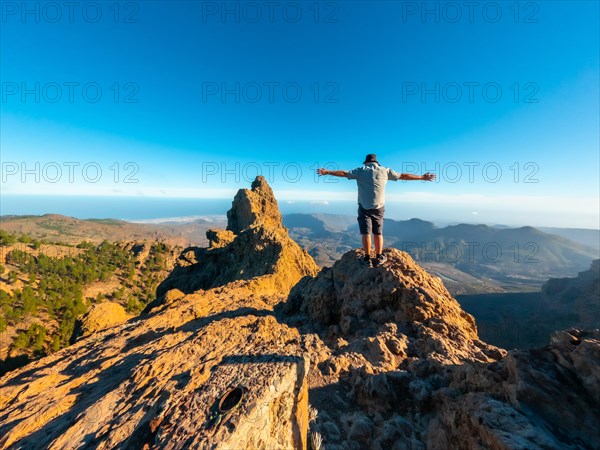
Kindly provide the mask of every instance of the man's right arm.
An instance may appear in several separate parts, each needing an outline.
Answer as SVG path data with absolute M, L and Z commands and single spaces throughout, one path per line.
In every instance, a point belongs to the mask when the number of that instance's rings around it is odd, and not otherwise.
M 348 172 L 346 171 L 340 170 L 332 171 L 321 168 L 323 169 L 318 169 L 317 172 L 320 175 L 330 175 L 338 177 L 348 177 Z

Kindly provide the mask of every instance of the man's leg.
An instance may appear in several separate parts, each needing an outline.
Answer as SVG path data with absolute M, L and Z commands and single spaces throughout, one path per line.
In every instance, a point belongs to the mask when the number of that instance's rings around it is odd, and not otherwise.
M 374 243 L 376 255 L 378 255 L 382 253 L 383 245 L 383 234 L 374 234 Z
M 362 234 L 362 244 L 365 255 L 370 255 L 371 243 L 371 238 L 370 234 Z
M 373 212 L 373 228 L 375 248 L 376 250 L 375 263 L 376 265 L 383 264 L 387 260 L 386 256 L 382 254 L 383 246 L 383 234 L 384 212 L 384 206 Z
M 372 229 L 370 218 L 366 216 L 366 211 L 359 204 L 358 211 L 358 216 L 357 218 L 359 226 L 359 230 L 361 234 L 362 238 L 362 243 L 364 254 L 365 260 L 370 260 L 371 236 L 371 227 Z

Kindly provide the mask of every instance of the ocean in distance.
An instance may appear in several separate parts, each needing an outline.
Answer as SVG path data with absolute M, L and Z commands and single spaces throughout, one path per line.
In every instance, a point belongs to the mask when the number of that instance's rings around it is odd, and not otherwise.
M 136 196 L 132 197 L 104 196 L 40 196 L 18 195 L 1 195 L 0 200 L 0 215 L 31 215 L 58 214 L 83 219 L 117 219 L 129 221 L 146 221 L 160 219 L 172 219 L 213 216 L 224 216 L 231 207 L 232 199 L 173 198 Z M 356 207 L 352 202 L 336 202 L 332 203 L 316 202 L 284 202 L 279 202 L 280 211 L 284 214 L 302 212 L 345 214 L 354 214 Z

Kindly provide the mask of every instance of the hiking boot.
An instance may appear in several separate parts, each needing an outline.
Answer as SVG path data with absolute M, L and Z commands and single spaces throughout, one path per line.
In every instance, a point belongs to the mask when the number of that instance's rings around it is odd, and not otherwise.
M 382 265 L 387 261 L 387 257 L 386 256 L 382 254 L 377 254 L 374 260 L 374 265 L 377 266 Z
M 367 266 L 368 267 L 373 267 L 371 257 L 370 259 L 370 255 L 365 255 L 362 259 L 363 264 Z

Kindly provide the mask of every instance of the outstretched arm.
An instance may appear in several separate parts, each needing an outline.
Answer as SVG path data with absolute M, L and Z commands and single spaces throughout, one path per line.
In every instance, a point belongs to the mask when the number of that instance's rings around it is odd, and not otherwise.
M 403 173 L 401 174 L 399 179 L 402 180 L 418 180 L 433 181 L 436 177 L 436 175 L 428 172 L 423 175 L 419 176 L 420 175 L 415 175 Z
M 338 177 L 347 177 L 349 172 L 341 170 L 331 171 L 330 171 L 323 168 L 317 170 L 318 175 L 330 175 Z

